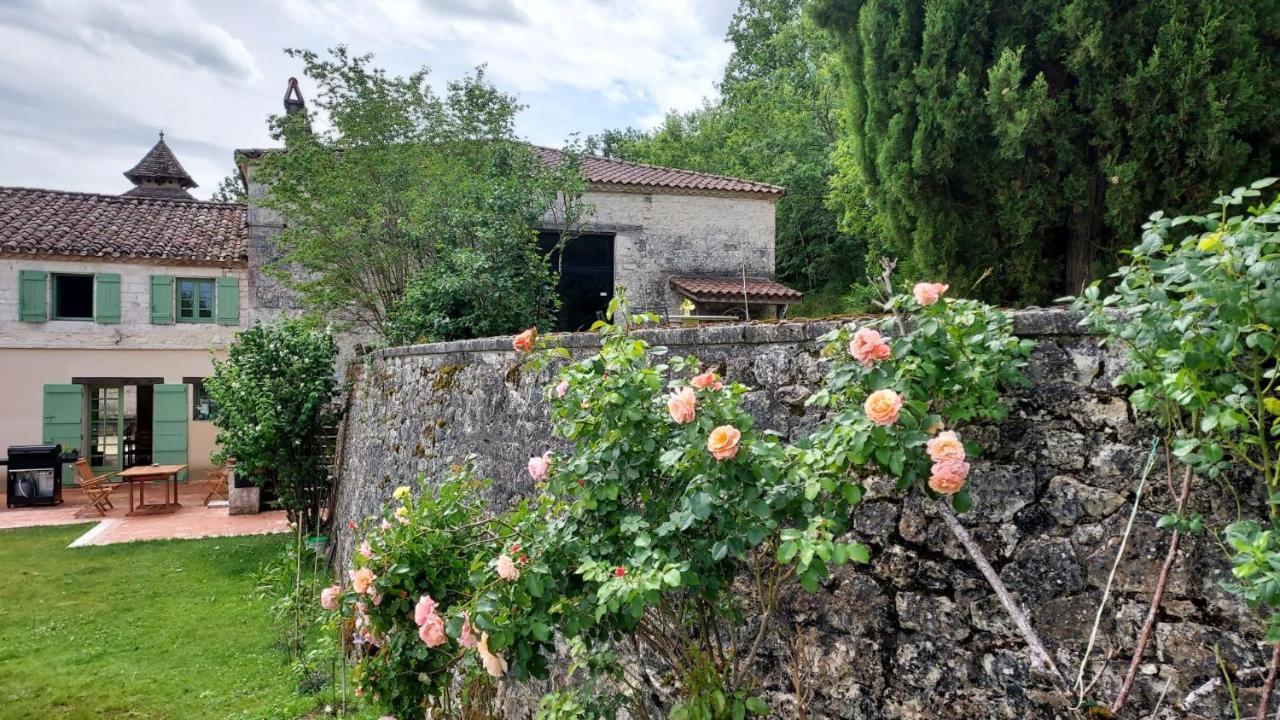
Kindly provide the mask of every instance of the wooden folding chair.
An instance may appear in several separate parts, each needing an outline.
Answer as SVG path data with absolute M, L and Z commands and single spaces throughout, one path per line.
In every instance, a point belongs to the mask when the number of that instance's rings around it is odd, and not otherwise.
M 202 481 L 203 488 L 208 491 L 203 503 L 206 507 L 213 499 L 228 500 L 228 470 L 224 467 L 214 467 L 206 471 L 205 477 Z
M 105 516 L 107 511 L 114 507 L 108 497 L 119 487 L 106 481 L 116 473 L 109 473 L 98 476 L 94 476 L 87 460 L 82 458 L 75 461 L 74 465 L 79 484 L 85 493 L 89 503 L 75 513 L 75 517 L 80 517 L 91 510 L 96 510 L 100 516 Z

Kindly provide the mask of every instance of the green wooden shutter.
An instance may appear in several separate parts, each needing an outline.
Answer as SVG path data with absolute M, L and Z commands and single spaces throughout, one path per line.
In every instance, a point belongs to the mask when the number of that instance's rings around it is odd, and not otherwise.
M 153 386 L 153 436 L 152 461 L 159 464 L 188 464 L 188 438 L 187 419 L 189 410 L 187 384 L 162 384 Z M 179 478 L 185 480 L 186 475 L 185 470 Z
M 64 451 L 79 450 L 82 456 L 87 455 L 83 439 L 84 428 L 82 419 L 84 403 L 82 386 L 75 384 L 46 384 L 43 393 L 43 420 L 42 443 L 59 443 Z M 64 485 L 75 485 L 75 474 L 70 464 L 64 464 L 62 479 Z
M 47 318 L 47 273 L 43 271 L 27 270 L 21 270 L 19 280 L 19 310 L 20 320 L 26 322 L 45 322 Z
M 94 312 L 96 322 L 100 324 L 119 324 L 121 320 L 121 278 L 119 274 L 113 273 L 97 273 L 95 277 L 95 295 Z
M 234 326 L 239 324 L 239 296 L 238 279 L 234 277 L 218 277 L 216 285 L 216 324 Z
M 174 315 L 174 277 L 165 275 L 153 275 L 150 279 L 150 307 L 152 324 L 173 324 L 175 320 Z

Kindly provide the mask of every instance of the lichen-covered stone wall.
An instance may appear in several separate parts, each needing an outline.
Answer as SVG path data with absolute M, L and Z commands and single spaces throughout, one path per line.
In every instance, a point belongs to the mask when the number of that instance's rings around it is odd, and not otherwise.
M 873 548 L 870 566 L 841 568 L 817 594 L 794 591 L 761 659 L 765 695 L 783 717 L 792 717 L 791 632 L 813 633 L 801 663 L 815 692 L 809 716 L 823 718 L 1083 718 L 1063 696 L 1030 672 L 1022 643 L 974 565 L 918 495 L 907 500 L 874 483 L 855 519 L 856 534 Z M 1015 316 L 1018 332 L 1038 340 L 1028 371 L 1032 385 L 1012 398 L 1008 419 L 965 431 L 986 449 L 969 480 L 976 506 L 964 518 L 1007 584 L 1020 597 L 1063 671 L 1074 679 L 1153 438 L 1150 430 L 1134 423 L 1128 404 L 1110 386 L 1123 360 L 1078 331 L 1073 317 L 1058 311 L 1022 311 Z M 435 477 L 449 464 L 473 455 L 475 468 L 493 480 L 497 504 L 529 490 L 526 459 L 552 445 L 540 393 L 551 374 L 529 375 L 511 350 L 509 337 L 382 350 L 352 365 L 348 415 L 342 438 L 337 516 L 340 547 L 350 548 L 345 523 L 378 512 L 395 487 L 421 475 Z M 1147 718 L 1163 693 L 1159 718 L 1234 718 L 1223 687 L 1210 687 L 1182 708 L 1183 699 L 1220 675 L 1214 648 L 1229 669 L 1245 673 L 1235 687 L 1245 708 L 1252 708 L 1267 657 L 1258 624 L 1235 598 L 1217 588 L 1228 567 L 1220 547 L 1201 535 L 1184 542 L 1125 718 Z M 826 373 L 816 339 L 835 325 L 831 321 L 644 331 L 639 335 L 678 354 L 693 354 L 728 377 L 754 388 L 745 403 L 761 425 L 795 438 L 807 433 L 819 418 L 802 404 Z M 1110 700 L 1119 684 L 1166 550 L 1167 536 L 1154 522 L 1173 505 L 1159 464 L 1143 494 L 1138 521 L 1116 579 L 1086 682 L 1111 658 L 1087 697 Z M 1235 518 L 1235 492 L 1256 512 L 1256 499 L 1247 483 L 1233 488 L 1205 481 L 1195 484 L 1193 507 L 1220 524 Z M 563 339 L 578 354 L 592 351 L 594 337 L 574 334 Z

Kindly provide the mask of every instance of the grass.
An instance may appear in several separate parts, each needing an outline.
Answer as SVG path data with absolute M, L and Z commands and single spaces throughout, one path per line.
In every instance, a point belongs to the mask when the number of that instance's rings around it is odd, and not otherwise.
M 278 535 L 186 541 L 161 541 L 67 550 L 66 545 L 88 529 L 86 525 L 0 531 L 0 716 L 5 720 L 57 718 L 292 718 L 307 714 L 317 701 L 296 694 L 286 654 L 275 646 L 280 631 L 266 612 L 267 602 L 254 595 L 254 572 L 283 552 L 290 538 Z

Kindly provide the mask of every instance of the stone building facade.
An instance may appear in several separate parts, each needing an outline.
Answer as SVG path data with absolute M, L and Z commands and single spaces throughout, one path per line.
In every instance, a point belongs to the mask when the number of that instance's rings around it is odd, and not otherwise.
M 870 565 L 840 568 L 817 593 L 791 592 L 778 626 L 812 634 L 803 666 L 815 691 L 811 717 L 855 720 L 1089 717 L 1075 703 L 1030 672 L 1023 644 L 970 559 L 919 495 L 905 500 L 891 488 L 874 484 L 854 518 L 855 535 L 873 548 Z M 1010 415 L 1002 422 L 965 429 L 985 449 L 969 480 L 975 506 L 963 518 L 1011 590 L 1016 593 L 1065 674 L 1074 678 L 1151 446 L 1152 430 L 1134 422 L 1128 403 L 1111 386 L 1123 360 L 1080 332 L 1074 317 L 1057 311 L 1026 311 L 1015 314 L 1016 331 L 1037 341 L 1027 373 L 1033 385 L 1010 398 Z M 531 490 L 524 464 L 552 441 L 542 393 L 555 369 L 529 373 L 506 337 L 380 350 L 348 368 L 352 386 L 339 452 L 340 479 L 336 523 L 343 559 L 351 548 L 345 523 L 379 513 L 396 485 L 439 477 L 447 465 L 469 456 L 480 473 L 493 479 L 493 502 L 500 504 Z M 1215 651 L 1238 676 L 1235 687 L 1245 708 L 1252 708 L 1269 652 L 1254 616 L 1217 584 L 1228 576 L 1226 559 L 1210 537 L 1185 538 L 1126 717 L 1148 718 L 1163 693 L 1157 718 L 1231 718 L 1228 696 L 1220 684 Z M 803 401 L 818 388 L 827 368 L 816 341 L 834 322 L 739 325 L 645 331 L 636 334 L 677 354 L 692 354 L 752 389 L 744 399 L 758 426 L 798 439 L 820 419 Z M 1149 592 L 1163 560 L 1168 536 L 1154 525 L 1173 506 L 1158 464 L 1140 503 L 1136 527 L 1119 568 L 1086 681 L 1102 671 L 1086 698 L 1113 698 L 1149 602 Z M 792 717 L 791 653 L 781 632 L 770 635 L 760 665 L 764 694 L 781 717 Z M 1231 488 L 1197 482 L 1192 507 L 1218 525 L 1235 518 L 1234 492 L 1244 498 L 1246 514 L 1261 514 L 1261 501 L 1246 482 Z M 539 688 L 507 686 L 509 717 L 523 717 Z M 593 335 L 559 336 L 577 357 L 596 347 Z

